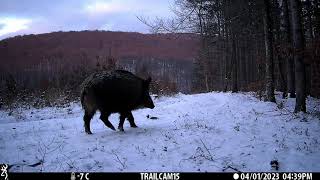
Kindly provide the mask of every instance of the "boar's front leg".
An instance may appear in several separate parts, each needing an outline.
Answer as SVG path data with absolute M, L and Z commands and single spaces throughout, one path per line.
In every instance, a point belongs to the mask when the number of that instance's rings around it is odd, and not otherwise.
M 119 119 L 120 119 L 119 125 L 118 128 L 120 131 L 124 131 L 123 126 L 126 116 L 127 118 L 127 113 L 125 113 L 121 112 L 120 115 Z
M 128 114 L 127 117 L 131 127 L 135 128 L 139 127 L 135 124 L 134 119 L 134 118 L 131 111 L 130 111 L 126 114 Z
M 108 119 L 108 118 L 110 114 L 110 113 L 105 112 L 101 112 L 100 120 L 101 119 L 103 121 L 106 126 L 113 130 L 116 130 L 109 120 Z

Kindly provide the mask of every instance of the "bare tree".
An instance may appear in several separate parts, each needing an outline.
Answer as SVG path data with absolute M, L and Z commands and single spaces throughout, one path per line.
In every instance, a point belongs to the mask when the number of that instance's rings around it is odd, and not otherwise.
M 284 40 L 285 40 L 285 44 L 287 63 L 287 88 L 291 98 L 295 98 L 295 82 L 294 65 L 294 61 L 289 51 L 290 51 L 292 42 L 291 34 L 292 34 L 290 25 L 290 21 L 289 14 L 290 16 L 288 0 L 283 0 L 283 5 L 282 3 L 283 11 L 283 21 L 285 33 Z
M 238 64 L 237 59 L 237 52 L 235 36 L 233 33 L 232 40 L 232 92 L 238 92 L 238 77 L 237 68 Z
M 273 0 L 273 4 L 272 11 L 273 11 L 272 16 L 274 27 L 274 52 L 275 56 L 274 56 L 277 66 L 278 73 L 279 85 L 278 86 L 283 93 L 282 92 L 282 97 L 283 99 L 287 97 L 288 93 L 287 92 L 287 84 L 285 76 L 286 60 L 283 56 L 281 49 L 281 42 L 283 39 L 281 36 L 281 9 L 279 4 L 279 0 Z
M 272 29 L 271 14 L 270 9 L 271 5 L 269 1 L 270 0 L 264 0 L 265 12 L 264 18 L 265 34 L 265 39 L 266 59 L 266 101 L 275 102 L 274 89 L 274 74 L 273 69 L 274 71 L 273 52 L 273 46 Z
M 301 12 L 302 10 L 301 5 L 301 1 L 299 0 L 290 0 L 291 17 L 291 21 L 292 27 L 294 53 L 295 67 L 296 89 L 296 101 L 295 112 L 299 112 L 301 111 L 306 112 L 306 80 L 305 63 L 303 62 L 304 42 L 303 29 L 302 31 Z

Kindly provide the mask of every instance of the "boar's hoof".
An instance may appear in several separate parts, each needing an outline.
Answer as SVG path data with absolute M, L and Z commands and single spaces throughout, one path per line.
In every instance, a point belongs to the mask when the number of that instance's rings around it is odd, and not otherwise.
M 107 123 L 106 126 L 115 131 L 117 130 L 114 128 L 114 127 L 111 123 Z
M 117 130 L 112 126 L 113 127 L 108 127 L 111 129 L 115 131 Z
M 92 134 L 93 133 L 89 130 L 84 131 L 88 134 Z
M 124 131 L 123 127 L 118 127 L 119 131 L 125 132 Z

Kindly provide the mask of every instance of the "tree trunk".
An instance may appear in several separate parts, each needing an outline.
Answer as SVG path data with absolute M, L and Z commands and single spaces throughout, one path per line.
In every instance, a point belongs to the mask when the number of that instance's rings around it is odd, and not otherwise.
M 284 21 L 285 39 L 286 46 L 287 52 L 287 87 L 288 93 L 289 93 L 291 98 L 295 98 L 295 82 L 294 65 L 294 61 L 291 55 L 289 55 L 289 50 L 290 52 L 292 42 L 291 35 L 292 34 L 291 31 L 289 13 L 289 9 L 288 0 L 283 0 L 283 7 Z
M 285 77 L 284 73 L 285 69 L 285 63 L 281 56 L 280 55 L 276 56 L 278 57 L 278 64 L 280 79 L 280 84 L 281 82 L 280 86 L 282 93 L 283 91 L 282 97 L 284 100 L 287 96 L 287 89 Z
M 305 5 L 306 3 L 307 17 L 306 23 L 307 23 L 306 27 L 308 33 L 306 35 L 307 37 L 305 41 L 307 43 L 312 45 L 313 41 L 313 31 L 312 18 L 312 14 L 313 14 L 311 5 L 312 5 L 310 0 L 306 0 Z M 311 89 L 311 68 L 310 64 L 306 64 L 306 95 L 310 95 Z
M 314 0 L 314 15 L 315 19 L 314 23 L 315 21 L 314 28 L 314 38 L 316 39 L 320 37 L 320 1 L 318 0 Z
M 232 70 L 232 69 L 229 68 L 232 66 L 228 65 L 233 63 L 229 63 L 230 61 L 230 54 L 229 56 L 230 50 L 229 46 L 230 44 L 230 37 L 229 39 L 230 28 L 229 23 L 224 23 L 225 35 L 225 40 L 224 44 L 225 52 L 225 75 L 224 88 L 224 92 L 228 91 L 229 82 L 231 77 L 230 78 Z M 230 2 L 227 0 L 226 0 L 222 2 L 224 2 L 224 15 L 225 19 L 228 19 L 229 17 L 229 13 L 228 9 Z
M 208 79 L 208 75 L 206 72 L 205 77 L 205 82 L 206 92 L 209 92 L 209 86 Z
M 275 32 L 274 30 L 275 46 L 274 48 L 275 54 L 274 58 L 275 57 L 278 67 L 279 82 L 280 86 L 279 87 L 282 92 L 282 97 L 283 99 L 287 97 L 287 84 L 285 76 L 285 69 L 286 65 L 285 60 L 281 55 L 279 49 L 280 51 L 280 46 L 282 38 L 281 37 L 281 29 L 280 31 L 281 20 L 280 22 L 281 16 L 280 7 L 278 1 L 279 0 L 273 0 L 273 12 L 274 26 Z
M 236 47 L 235 36 L 236 35 L 232 34 L 232 92 L 238 92 L 238 85 L 237 68 L 237 64 Z
M 266 60 L 266 76 L 265 74 L 266 82 L 266 101 L 275 102 L 274 89 L 274 74 L 273 69 L 274 71 L 273 54 L 273 47 L 272 28 L 271 18 L 270 9 L 270 4 L 269 0 L 264 0 L 265 10 L 264 16 L 265 36 L 265 40 Z
M 299 0 L 290 0 L 291 17 L 292 25 L 293 39 L 294 53 L 295 67 L 296 89 L 296 101 L 295 112 L 299 112 L 301 111 L 306 112 L 306 82 L 305 65 L 303 61 L 304 43 L 304 39 L 302 27 L 301 16 L 302 11 L 301 6 L 301 1 Z
M 308 37 L 310 42 L 314 41 L 313 40 L 313 31 L 312 20 L 312 16 L 313 12 L 312 11 L 311 2 L 310 0 L 306 0 L 306 4 L 307 16 L 307 26 L 306 26 L 308 30 Z
M 224 87 L 224 91 L 225 93 L 228 89 L 228 86 L 230 77 L 228 76 L 230 76 L 229 73 L 230 71 L 228 67 L 229 67 L 229 42 L 228 29 L 226 25 L 226 39 L 224 43 L 225 43 L 224 46 L 225 44 L 224 48 L 225 46 L 225 72 Z

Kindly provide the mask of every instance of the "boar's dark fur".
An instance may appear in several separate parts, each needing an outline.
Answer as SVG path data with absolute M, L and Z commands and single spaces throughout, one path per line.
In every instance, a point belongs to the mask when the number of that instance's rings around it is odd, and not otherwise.
M 131 127 L 137 127 L 134 121 L 134 118 L 131 112 L 133 110 L 141 107 L 154 108 L 153 102 L 149 94 L 149 85 L 151 81 L 151 77 L 146 80 L 140 78 L 136 76 L 130 72 L 122 70 L 116 70 L 114 71 L 105 71 L 94 73 L 84 80 L 84 81 L 81 85 L 81 103 L 85 113 L 83 118 L 84 122 L 85 132 L 88 134 L 92 134 L 90 127 L 90 122 L 96 111 L 99 110 L 101 113 L 100 119 L 103 121 L 106 126 L 114 130 L 115 130 L 114 126 L 110 122 L 108 118 L 111 113 L 120 113 L 120 120 L 118 128 L 120 131 L 124 131 L 123 128 L 123 123 L 127 117 Z

